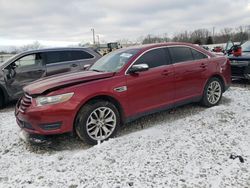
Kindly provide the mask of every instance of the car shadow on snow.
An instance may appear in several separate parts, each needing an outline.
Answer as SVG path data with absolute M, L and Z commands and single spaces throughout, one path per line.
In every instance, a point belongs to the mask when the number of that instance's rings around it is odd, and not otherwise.
M 171 122 L 172 123 L 177 120 L 183 119 L 190 116 L 194 115 L 203 111 L 207 108 L 201 106 L 197 103 L 182 106 L 171 110 L 159 112 L 157 113 L 140 118 L 132 122 L 128 123 L 121 128 L 117 135 L 117 137 L 123 136 L 145 129 L 156 126 L 156 125 L 163 124 L 167 126 L 171 126 Z M 27 143 L 26 148 L 32 152 L 39 153 L 48 153 L 66 150 L 80 150 L 78 149 L 84 150 L 90 148 L 91 146 L 85 143 L 79 139 L 76 135 L 68 134 L 58 135 L 48 136 L 45 142 L 38 144 L 31 143 Z M 222 96 L 221 104 L 225 105 L 229 105 L 232 99 Z
M 184 119 L 187 117 L 194 115 L 203 111 L 207 109 L 207 108 L 202 106 L 198 103 L 194 103 L 190 104 L 178 107 L 171 110 L 159 112 L 151 115 L 146 116 L 127 124 L 126 127 L 125 125 L 118 135 L 125 135 L 142 129 L 146 129 L 152 127 L 156 125 L 162 125 L 171 126 L 171 122 L 172 123 L 177 120 Z M 231 99 L 224 96 L 223 96 L 221 101 L 219 105 L 228 105 L 231 103 Z
M 28 141 L 30 142 L 25 142 L 27 150 L 28 150 L 35 153 L 51 153 L 60 151 L 71 150 L 77 150 L 79 149 L 84 150 L 90 148 L 91 146 L 87 144 L 80 140 L 77 136 L 67 133 L 59 135 L 54 135 L 48 136 L 43 140 L 44 141 L 39 143 Z
M 246 88 L 250 88 L 250 80 L 242 79 L 233 79 L 232 82 L 232 86 L 235 87 Z

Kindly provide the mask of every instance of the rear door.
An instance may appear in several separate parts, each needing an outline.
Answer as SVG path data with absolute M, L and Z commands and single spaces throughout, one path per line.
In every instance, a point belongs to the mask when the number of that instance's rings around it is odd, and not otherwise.
M 142 55 L 133 65 L 140 64 L 148 64 L 149 70 L 135 74 L 126 74 L 127 87 L 130 110 L 130 114 L 139 114 L 166 106 L 172 102 L 174 97 L 174 85 L 173 81 L 174 77 L 173 76 L 174 74 L 172 65 L 171 65 L 165 48 L 157 48 L 159 49 L 154 49 L 147 52 Z
M 207 56 L 204 54 L 192 48 L 185 46 L 176 46 L 174 47 L 169 47 L 168 49 L 170 53 L 175 73 L 174 77 L 175 83 L 175 92 L 176 90 L 175 96 L 175 100 L 178 101 L 189 99 L 196 97 L 202 94 L 203 86 L 207 78 L 206 75 L 208 64 Z
M 46 61 L 46 65 L 47 75 L 48 76 L 61 73 L 67 72 L 76 71 L 80 70 L 80 65 L 79 61 L 73 60 L 72 59 L 72 52 L 70 51 L 65 50 L 63 51 L 53 51 L 45 52 Z

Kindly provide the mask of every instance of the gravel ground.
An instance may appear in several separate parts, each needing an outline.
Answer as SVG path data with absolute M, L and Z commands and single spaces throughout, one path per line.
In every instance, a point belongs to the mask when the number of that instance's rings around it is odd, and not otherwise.
M 54 136 L 50 138 L 51 143 L 37 146 L 21 141 L 18 135 L 20 131 L 14 120 L 13 104 L 0 112 L 0 187 L 118 187 L 203 187 L 224 188 L 241 187 L 246 188 L 250 186 L 250 86 L 243 87 L 241 83 L 237 83 L 225 93 L 219 106 L 207 109 L 194 104 L 178 108 L 173 111 L 160 113 L 148 116 L 131 123 L 121 130 L 117 138 L 105 142 L 98 146 L 91 147 L 69 135 Z M 230 159 L 231 154 L 240 155 L 245 162 L 240 162 L 239 158 Z

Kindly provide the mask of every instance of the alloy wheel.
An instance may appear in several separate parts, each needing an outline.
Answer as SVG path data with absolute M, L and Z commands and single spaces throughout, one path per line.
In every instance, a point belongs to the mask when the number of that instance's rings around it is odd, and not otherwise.
M 212 104 L 216 104 L 220 99 L 222 90 L 221 87 L 220 83 L 217 81 L 212 81 L 209 85 L 207 89 L 207 98 L 208 102 Z
M 87 119 L 86 129 L 89 136 L 90 137 L 94 140 L 104 140 L 110 136 L 113 132 L 115 130 L 117 118 L 115 113 L 111 108 L 105 107 L 99 107 L 92 112 Z

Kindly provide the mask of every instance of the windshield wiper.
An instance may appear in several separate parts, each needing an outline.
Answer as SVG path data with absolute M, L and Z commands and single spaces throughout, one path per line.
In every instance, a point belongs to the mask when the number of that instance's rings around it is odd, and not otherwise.
M 103 71 L 95 69 L 90 69 L 91 71 L 100 72 L 106 72 L 104 71 Z

